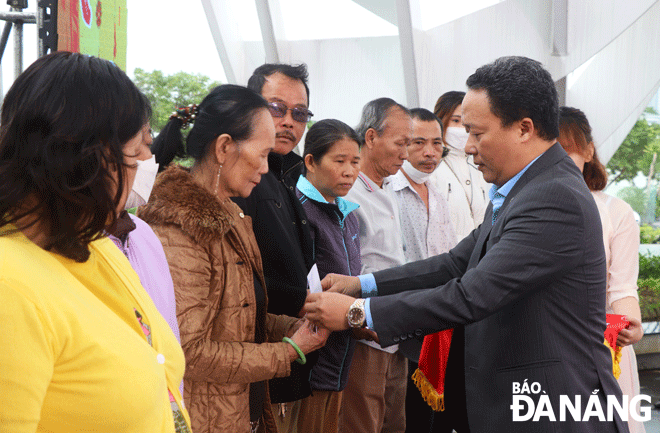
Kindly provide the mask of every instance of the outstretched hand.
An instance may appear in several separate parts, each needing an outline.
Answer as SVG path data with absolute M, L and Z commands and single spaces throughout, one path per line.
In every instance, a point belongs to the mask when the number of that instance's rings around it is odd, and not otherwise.
M 301 326 L 306 325 L 309 323 L 303 319 L 300 319 L 295 322 L 287 332 L 286 335 L 288 337 L 292 337 L 298 330 Z
M 291 338 L 298 346 L 304 354 L 317 350 L 324 346 L 329 335 L 330 331 L 326 328 L 317 326 L 311 323 L 306 319 L 301 320 L 301 324 Z M 298 356 L 294 355 L 293 360 Z
M 361 284 L 358 277 L 349 276 L 338 274 L 334 274 L 330 273 L 325 276 L 321 282 L 321 286 L 324 291 L 340 293 L 356 298 L 360 297 L 361 293 Z
M 324 292 L 320 293 L 312 293 L 308 295 L 303 310 L 306 314 L 306 318 L 327 328 L 332 331 L 337 331 L 344 330 L 349 328 L 347 317 L 347 313 L 351 305 L 355 300 L 355 298 L 339 293 L 329 292 Z
M 641 339 L 644 333 L 641 324 L 639 320 L 633 317 L 626 317 L 629 322 L 628 327 L 621 330 L 618 335 L 617 340 L 617 345 L 622 347 L 635 343 Z

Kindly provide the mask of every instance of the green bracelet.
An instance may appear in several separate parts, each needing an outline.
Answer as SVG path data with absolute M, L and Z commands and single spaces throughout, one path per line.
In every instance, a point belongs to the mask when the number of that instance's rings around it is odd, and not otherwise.
M 285 337 L 281 340 L 291 345 L 294 349 L 298 355 L 300 357 L 295 361 L 302 365 L 306 364 L 306 359 L 305 355 L 295 342 L 290 338 L 289 337 Z

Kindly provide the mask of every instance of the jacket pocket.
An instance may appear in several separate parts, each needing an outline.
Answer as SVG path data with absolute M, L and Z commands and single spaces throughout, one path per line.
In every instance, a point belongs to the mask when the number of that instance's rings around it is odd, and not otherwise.
M 535 368 L 540 368 L 550 366 L 561 363 L 561 360 L 557 358 L 548 358 L 550 359 L 539 360 L 518 364 L 507 366 L 499 367 L 495 370 L 498 372 L 503 372 L 515 370 L 519 370 Z

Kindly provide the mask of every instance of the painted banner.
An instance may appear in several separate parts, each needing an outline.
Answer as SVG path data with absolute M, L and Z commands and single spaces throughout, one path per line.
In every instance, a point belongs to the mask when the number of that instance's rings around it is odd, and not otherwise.
M 58 21 L 57 25 L 58 39 L 58 50 L 77 52 L 97 56 L 114 62 L 125 71 L 126 66 L 127 30 L 127 15 L 126 0 L 58 0 Z

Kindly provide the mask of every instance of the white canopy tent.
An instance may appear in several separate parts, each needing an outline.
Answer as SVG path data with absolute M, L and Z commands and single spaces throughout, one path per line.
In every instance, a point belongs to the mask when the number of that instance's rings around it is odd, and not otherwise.
M 611 157 L 660 86 L 660 0 L 464 0 L 460 1 L 412 0 L 202 0 L 217 50 L 229 82 L 245 84 L 254 69 L 264 62 L 307 63 L 310 74 L 310 107 L 316 119 L 337 118 L 353 125 L 357 124 L 362 106 L 371 99 L 387 96 L 411 107 L 420 106 L 432 109 L 439 95 L 450 90 L 465 90 L 465 79 L 478 67 L 501 56 L 522 55 L 536 59 L 546 65 L 556 81 L 562 103 L 582 109 L 590 119 L 601 159 L 606 162 Z

